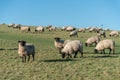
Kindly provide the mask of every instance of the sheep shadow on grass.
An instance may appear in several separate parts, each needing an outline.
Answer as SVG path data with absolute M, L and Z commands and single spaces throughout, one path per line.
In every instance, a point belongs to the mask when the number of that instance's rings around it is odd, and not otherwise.
M 42 60 L 42 62 L 66 62 L 73 61 L 77 61 L 73 59 L 49 59 L 47 60 Z

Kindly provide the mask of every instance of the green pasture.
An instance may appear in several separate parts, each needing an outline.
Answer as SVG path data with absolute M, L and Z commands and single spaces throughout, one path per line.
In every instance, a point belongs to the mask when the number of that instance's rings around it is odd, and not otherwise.
M 57 49 L 54 46 L 54 37 L 59 37 L 65 40 L 68 39 L 72 39 L 72 40 L 76 39 L 81 41 L 84 43 L 87 39 L 89 37 L 94 36 L 97 34 L 93 32 L 91 32 L 91 33 L 87 31 L 85 33 L 79 32 L 78 34 L 78 38 L 76 37 L 69 38 L 69 32 L 59 30 L 61 29 L 59 28 L 55 31 L 51 31 L 45 30 L 45 32 L 41 33 L 35 33 L 34 31 L 35 27 L 31 27 L 31 32 L 22 32 L 17 29 L 9 28 L 8 29 L 7 25 L 0 25 L 0 80 L 119 80 L 120 78 L 120 37 L 109 37 L 109 35 L 110 31 L 107 31 L 107 38 L 101 38 L 102 39 L 108 39 L 108 38 L 114 40 L 116 44 L 115 51 L 116 54 L 112 54 L 108 56 L 108 54 L 109 50 L 106 50 L 106 54 L 95 54 L 94 51 L 94 45 L 89 47 L 84 46 L 84 57 L 81 58 L 79 53 L 78 52 L 77 58 L 63 59 L 62 59 L 60 54 L 59 54 Z M 20 40 L 24 40 L 28 42 L 28 43 L 32 43 L 35 45 L 36 53 L 35 57 L 35 61 L 33 61 L 31 60 L 30 62 L 22 63 L 21 59 L 18 55 L 18 50 L 17 52 L 18 45 L 18 41 Z

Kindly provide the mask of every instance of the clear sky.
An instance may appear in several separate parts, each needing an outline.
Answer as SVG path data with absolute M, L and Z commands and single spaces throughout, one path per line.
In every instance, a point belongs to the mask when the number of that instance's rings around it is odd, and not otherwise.
M 84 27 L 95 26 L 99 26 L 103 25 L 103 27 L 109 28 L 111 29 L 120 30 L 120 0 L 0 0 L 0 23 L 5 23 L 9 24 L 10 23 L 19 23 L 25 25 L 37 25 L 35 26 L 41 25 L 45 26 L 48 25 L 52 25 L 60 27 L 70 25 L 76 27 Z

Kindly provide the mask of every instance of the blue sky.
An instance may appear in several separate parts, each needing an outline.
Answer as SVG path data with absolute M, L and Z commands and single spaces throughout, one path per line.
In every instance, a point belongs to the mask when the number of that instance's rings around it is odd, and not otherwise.
M 99 26 L 103 25 L 103 27 L 104 27 L 117 30 L 119 29 L 120 31 L 120 0 L 0 0 L 0 23 L 5 23 L 9 24 L 10 23 L 19 23 L 25 25 L 34 25 L 36 26 L 41 25 L 45 26 L 48 25 L 52 25 L 60 27 L 70 25 L 76 27 L 84 27 L 95 26 Z

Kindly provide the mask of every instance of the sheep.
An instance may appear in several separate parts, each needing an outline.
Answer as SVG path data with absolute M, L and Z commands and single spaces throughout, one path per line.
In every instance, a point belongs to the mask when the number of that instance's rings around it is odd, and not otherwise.
M 77 36 L 78 38 L 78 34 L 77 31 L 73 30 L 75 31 L 70 32 L 69 36 L 72 37 L 73 36 Z
M 66 31 L 72 31 L 76 29 L 70 26 L 69 25 L 66 29 Z
M 21 26 L 21 24 L 16 24 L 12 27 L 15 29 L 16 28 L 20 28 Z
M 26 62 L 27 55 L 28 57 L 28 62 L 30 60 L 30 56 L 31 54 L 34 62 L 35 50 L 35 48 L 33 44 L 27 43 L 25 42 L 27 41 L 18 41 L 18 53 L 21 58 L 22 58 L 22 62 Z
M 106 32 L 104 31 L 97 31 L 98 34 L 97 34 L 99 37 L 104 36 L 102 37 L 106 37 Z
M 113 49 L 113 55 L 115 52 L 115 41 L 114 41 L 110 39 L 105 39 L 107 40 L 103 40 L 99 42 L 96 46 L 94 50 L 95 53 L 98 53 L 98 51 L 103 51 L 105 55 L 105 49 L 109 49 L 110 50 L 109 53 L 110 54 Z
M 35 27 L 35 32 L 44 32 L 44 27 L 40 26 L 36 28 Z
M 63 49 L 64 40 L 60 39 L 62 38 L 56 37 L 54 39 L 54 45 L 59 51 L 60 54 L 61 52 L 62 47 Z
M 30 27 L 20 27 L 19 30 L 28 32 L 29 30 L 30 32 Z
M 85 43 L 85 46 L 88 46 L 94 43 L 97 44 L 100 40 L 101 39 L 97 36 L 93 36 L 89 38 L 88 38 Z
M 85 28 L 81 28 L 77 31 L 80 32 L 85 32 L 86 29 Z
M 111 36 L 119 36 L 119 32 L 117 31 L 110 31 L 112 32 L 108 35 Z
M 81 57 L 83 57 L 83 46 L 82 42 L 81 42 L 78 40 L 74 40 L 69 42 L 68 42 L 61 51 L 62 57 L 63 58 L 67 57 L 66 56 L 66 55 L 71 58 L 72 58 L 72 54 L 74 54 L 74 58 L 76 58 L 78 52 L 82 53 L 81 54 Z
M 15 24 L 11 23 L 13 24 L 9 24 L 8 27 L 14 27 Z

